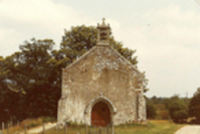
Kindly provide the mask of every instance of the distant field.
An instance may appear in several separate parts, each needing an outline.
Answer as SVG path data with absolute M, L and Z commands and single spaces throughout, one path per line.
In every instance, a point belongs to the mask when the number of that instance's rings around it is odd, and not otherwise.
M 115 134 L 171 134 L 175 133 L 175 131 L 185 125 L 180 125 L 172 123 L 168 122 L 170 121 L 160 120 L 150 120 L 152 121 L 148 121 L 147 125 L 135 124 L 129 124 L 115 127 Z M 79 131 L 79 134 L 85 134 L 85 127 L 69 127 L 67 130 L 67 134 L 77 134 Z M 44 133 L 46 134 L 50 134 L 54 133 L 59 134 L 63 134 L 64 132 L 64 130 L 60 130 L 58 131 L 54 130 L 50 130 Z

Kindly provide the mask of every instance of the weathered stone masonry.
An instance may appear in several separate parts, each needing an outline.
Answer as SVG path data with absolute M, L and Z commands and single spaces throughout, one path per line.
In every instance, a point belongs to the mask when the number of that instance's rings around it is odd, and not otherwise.
M 135 67 L 128 61 L 110 46 L 104 42 L 99 41 L 99 43 L 75 62 L 62 70 L 62 96 L 59 101 L 58 114 L 58 124 L 62 124 L 65 122 L 73 122 L 82 123 L 86 124 L 91 125 L 91 111 L 94 105 L 100 101 L 105 103 L 109 108 L 111 116 L 111 122 L 115 125 L 121 124 L 129 122 L 146 121 L 146 111 L 145 100 L 143 96 L 144 81 L 145 81 L 144 75 Z

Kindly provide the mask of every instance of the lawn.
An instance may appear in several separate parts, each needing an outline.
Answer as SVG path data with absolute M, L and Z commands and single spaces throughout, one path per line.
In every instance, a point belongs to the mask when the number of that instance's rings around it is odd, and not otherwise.
M 175 131 L 185 125 L 180 125 L 172 123 L 166 120 L 150 120 L 152 121 L 147 121 L 149 122 L 145 125 L 139 124 L 133 123 L 135 124 L 129 124 L 118 126 L 115 127 L 115 134 L 171 134 L 175 133 Z M 85 134 L 85 127 L 83 126 L 81 127 L 75 126 L 71 127 L 68 127 L 67 130 L 67 134 L 77 134 L 77 133 L 81 134 Z M 46 132 L 44 133 L 46 134 L 64 134 L 64 130 L 50 130 Z
M 185 125 L 181 125 L 175 124 L 165 120 L 166 121 L 162 120 L 151 120 L 153 121 L 148 121 L 147 125 L 131 124 L 124 126 L 119 126 L 115 128 L 115 130 L 116 134 L 135 134 L 133 133 L 138 134 L 174 134 L 176 130 L 177 130 L 183 126 Z

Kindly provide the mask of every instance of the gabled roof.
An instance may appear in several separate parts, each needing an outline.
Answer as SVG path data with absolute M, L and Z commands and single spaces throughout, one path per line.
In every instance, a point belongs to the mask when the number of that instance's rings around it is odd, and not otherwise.
M 124 60 L 122 61 L 126 63 L 124 64 L 126 64 L 134 71 L 138 74 L 138 78 L 141 80 L 145 80 L 145 78 L 144 73 L 142 73 L 138 70 L 136 66 L 135 66 L 131 63 L 117 51 L 109 45 L 109 37 L 111 33 L 111 29 L 109 24 L 106 25 L 105 23 L 105 19 L 103 19 L 103 21 L 101 25 L 98 24 L 97 29 L 97 45 L 92 48 L 84 54 L 78 59 L 74 62 L 65 68 L 64 70 L 67 70 L 77 64 L 85 58 L 91 53 L 97 49 L 99 48 L 97 47 L 108 47 L 111 51 L 115 52 L 113 53 L 115 54 L 122 59 Z
M 74 62 L 69 65 L 65 68 L 63 69 L 66 70 L 67 70 L 72 67 L 76 64 L 77 64 L 81 61 L 91 53 L 94 51 L 96 51 L 94 50 L 99 48 L 97 47 L 107 47 L 112 51 L 119 57 L 123 59 L 124 62 L 128 65 L 135 71 L 140 74 L 142 74 L 137 68 L 136 66 L 135 66 L 131 63 L 117 51 L 115 49 L 108 45 L 97 45 L 95 46 L 88 51 L 79 58 Z

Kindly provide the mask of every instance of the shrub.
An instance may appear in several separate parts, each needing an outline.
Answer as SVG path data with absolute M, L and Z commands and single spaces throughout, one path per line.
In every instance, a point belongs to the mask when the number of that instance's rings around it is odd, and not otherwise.
M 156 115 L 156 111 L 154 105 L 151 103 L 147 101 L 146 110 L 147 108 L 147 118 L 150 119 L 154 119 Z
M 200 124 L 200 102 L 199 104 L 200 100 L 200 88 L 198 88 L 194 95 L 191 99 L 190 104 L 189 102 L 188 112 L 190 117 L 195 117 L 196 118 L 196 122 L 194 123 Z
M 171 119 L 172 117 L 173 122 L 177 123 L 181 123 L 186 119 L 188 118 L 187 109 L 187 108 L 184 102 L 180 99 L 176 99 L 176 101 L 175 99 L 169 107 L 169 112 Z
M 42 119 L 43 123 L 52 122 L 56 122 L 57 121 L 56 118 L 52 117 L 42 117 Z

